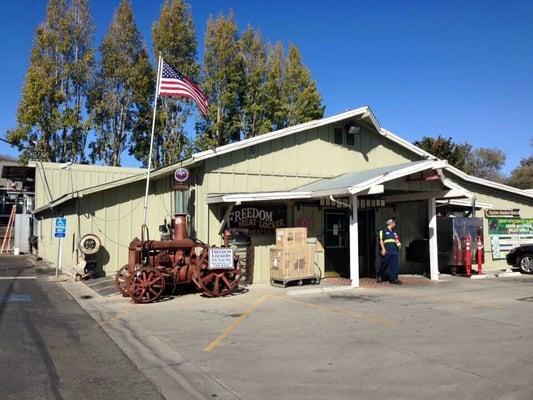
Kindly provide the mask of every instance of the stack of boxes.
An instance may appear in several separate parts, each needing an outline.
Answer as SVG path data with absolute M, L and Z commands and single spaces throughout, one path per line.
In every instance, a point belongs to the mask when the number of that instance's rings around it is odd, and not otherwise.
M 284 286 L 291 281 L 302 281 L 305 279 L 316 279 L 314 257 L 314 247 L 307 244 L 307 228 L 281 228 L 276 230 L 276 247 L 270 249 L 270 269 L 271 283 L 280 283 Z

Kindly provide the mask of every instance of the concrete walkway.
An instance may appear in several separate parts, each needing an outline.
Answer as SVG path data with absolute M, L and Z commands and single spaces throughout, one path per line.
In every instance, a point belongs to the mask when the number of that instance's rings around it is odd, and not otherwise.
M 133 304 L 126 298 L 119 296 L 102 297 L 80 282 L 67 282 L 62 285 L 93 317 L 128 356 L 168 399 L 353 399 L 532 399 L 533 395 L 531 376 L 533 372 L 533 301 L 533 279 L 527 276 L 482 280 L 443 276 L 440 281 L 426 285 L 382 286 L 374 288 L 289 296 L 286 290 L 258 284 L 247 293 L 225 298 L 208 299 L 195 293 L 148 305 Z

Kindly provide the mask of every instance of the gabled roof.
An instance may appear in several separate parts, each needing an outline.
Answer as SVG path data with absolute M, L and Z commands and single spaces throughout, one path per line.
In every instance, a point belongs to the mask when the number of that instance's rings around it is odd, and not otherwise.
M 174 164 L 151 171 L 151 177 L 155 179 L 172 174 L 177 167 L 192 167 L 205 160 L 255 145 L 298 133 L 303 131 L 328 125 L 351 119 L 364 120 L 379 134 L 424 159 L 423 161 L 439 161 L 438 158 L 381 126 L 369 106 L 364 106 L 328 117 L 311 121 L 275 131 L 194 154 L 188 158 Z M 93 187 L 53 200 L 53 202 L 34 211 L 39 212 L 51 207 L 59 205 L 75 197 L 81 196 L 146 179 L 146 173 L 143 171 L 137 175 Z M 444 169 L 454 175 L 466 181 L 505 191 L 532 199 L 533 194 L 520 189 L 474 177 L 467 174 L 447 164 Z M 294 192 L 286 192 L 288 196 L 294 196 Z

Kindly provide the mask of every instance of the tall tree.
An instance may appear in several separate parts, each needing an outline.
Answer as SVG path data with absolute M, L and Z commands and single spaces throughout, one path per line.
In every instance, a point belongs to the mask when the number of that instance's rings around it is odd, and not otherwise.
M 90 17 L 87 0 L 72 0 L 67 8 L 66 0 L 49 0 L 46 21 L 37 28 L 34 44 L 17 114 L 17 127 L 8 132 L 8 139 L 19 146 L 21 162 L 31 159 L 62 162 L 67 161 L 80 162 L 85 160 L 84 152 L 89 126 L 83 115 L 87 90 L 92 75 L 93 61 L 93 52 L 91 48 L 91 40 L 93 32 L 93 25 Z
M 477 148 L 471 151 L 466 158 L 463 171 L 471 175 L 486 179 L 500 182 L 503 181 L 501 170 L 505 162 L 506 156 L 501 150 L 481 147 L 482 148 Z
M 274 130 L 284 128 L 286 124 L 287 105 L 284 101 L 285 67 L 285 61 L 283 51 L 283 46 L 281 42 L 277 42 L 269 47 L 267 61 L 267 69 L 265 86 L 266 108 L 266 117 L 270 124 L 270 129 Z
M 267 100 L 266 91 L 267 69 L 267 56 L 266 47 L 260 33 L 249 26 L 240 39 L 240 48 L 243 62 L 245 85 L 244 90 L 241 119 L 244 139 L 271 131 L 271 122 L 267 114 Z
M 186 76 L 197 79 L 199 74 L 199 66 L 197 62 L 197 40 L 190 6 L 184 0 L 165 0 L 162 6 L 159 18 L 152 26 L 152 38 L 156 61 L 160 52 L 164 60 Z M 157 112 L 157 123 L 154 138 L 153 163 L 155 168 L 177 162 L 184 154 L 190 145 L 190 139 L 185 130 L 185 124 L 193 109 L 191 102 L 187 100 L 164 97 L 159 99 L 159 106 Z M 149 148 L 149 130 L 134 133 L 130 151 L 135 157 L 146 165 Z M 147 116 L 151 121 L 151 115 Z
M 208 97 L 210 105 L 209 117 L 201 119 L 197 125 L 197 133 L 196 148 L 205 149 L 240 140 L 242 126 L 240 116 L 245 82 L 242 57 L 239 51 L 239 44 L 238 29 L 232 14 L 227 16 L 221 15 L 216 18 L 209 18 L 205 35 L 205 43 L 203 73 L 205 79 L 203 87 Z
M 132 8 L 129 0 L 121 0 L 110 27 L 100 46 L 101 58 L 95 80 L 95 84 L 91 91 L 89 99 L 89 109 L 93 126 L 96 132 L 96 139 L 90 146 L 92 150 L 91 155 L 93 162 L 100 161 L 107 165 L 120 166 L 122 153 L 126 146 L 133 131 L 147 129 L 146 117 L 150 109 L 150 100 L 154 89 L 155 75 L 149 61 L 148 55 L 140 34 L 134 22 Z
M 425 136 L 419 141 L 415 141 L 414 144 L 433 155 L 441 159 L 447 160 L 452 165 L 462 170 L 465 170 L 465 163 L 472 149 L 472 145 L 465 143 L 455 143 L 450 136 L 448 139 L 440 135 L 436 138 Z
M 533 155 L 526 158 L 522 159 L 519 166 L 512 171 L 511 174 L 506 183 L 512 186 L 522 189 L 533 189 Z
M 311 77 L 309 70 L 303 65 L 298 48 L 291 44 L 289 46 L 287 58 L 285 64 L 284 84 L 283 95 L 287 110 L 285 126 L 289 126 L 322 118 L 324 111 L 324 107 L 315 82 Z

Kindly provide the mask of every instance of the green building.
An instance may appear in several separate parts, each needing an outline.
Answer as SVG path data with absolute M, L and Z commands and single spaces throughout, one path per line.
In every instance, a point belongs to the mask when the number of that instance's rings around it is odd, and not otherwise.
M 148 206 L 148 223 L 151 239 L 159 239 L 158 227 L 178 211 L 189 214 L 189 235 L 210 244 L 222 244 L 222 231 L 229 226 L 248 230 L 254 251 L 253 283 L 269 282 L 269 250 L 275 243 L 275 227 L 307 226 L 309 238 L 316 243 L 318 264 L 324 275 L 350 277 L 353 286 L 358 286 L 361 276 L 374 276 L 377 257 L 376 233 L 390 215 L 397 218 L 399 235 L 404 246 L 416 240 L 427 240 L 430 258 L 424 263 L 407 262 L 403 250 L 400 262 L 400 274 L 426 274 L 432 279 L 438 279 L 437 216 L 444 212 L 467 213 L 473 209 L 484 221 L 485 270 L 500 270 L 506 267 L 505 259 L 492 253 L 487 214 L 487 210 L 517 210 L 521 218 L 533 218 L 533 194 L 504 185 L 469 176 L 383 128 L 367 106 L 322 119 L 309 122 L 195 154 L 179 163 L 153 171 Z M 57 256 L 57 241 L 53 236 L 54 217 L 67 217 L 67 233 L 62 254 L 62 264 L 66 272 L 72 271 L 78 261 L 77 241 L 85 234 L 92 233 L 100 236 L 103 247 L 99 261 L 107 273 L 112 273 L 128 262 L 128 244 L 134 236 L 140 237 L 146 170 L 84 166 L 83 175 L 76 175 L 78 166 L 62 171 L 57 178 L 49 178 L 57 169 L 36 164 L 36 202 L 34 214 L 39 222 L 40 256 L 54 263 Z M 174 191 L 174 172 L 179 166 L 189 169 L 188 190 L 181 195 Z

